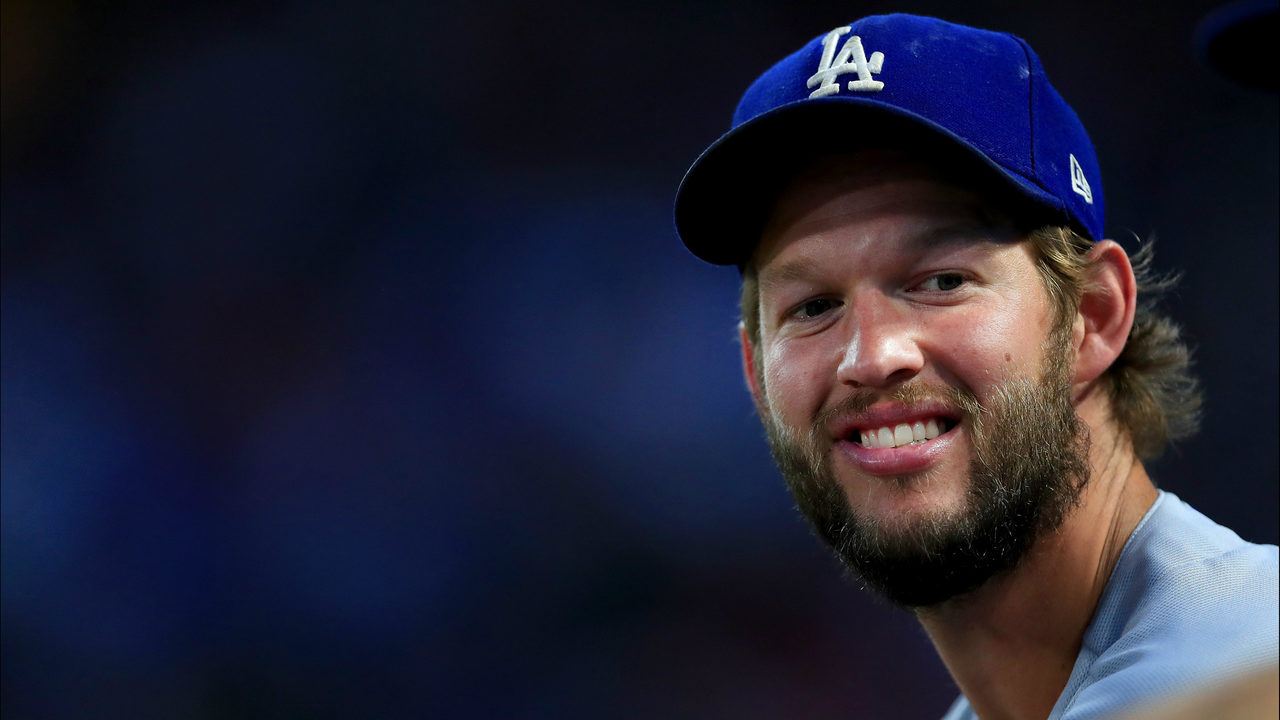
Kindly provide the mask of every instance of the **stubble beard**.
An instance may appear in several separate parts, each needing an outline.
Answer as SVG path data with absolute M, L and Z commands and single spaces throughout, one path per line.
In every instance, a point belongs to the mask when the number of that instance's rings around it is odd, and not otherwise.
M 818 535 L 868 588 L 897 605 L 913 609 L 932 606 L 968 593 L 1015 566 L 1037 538 L 1056 530 L 1077 502 L 1089 476 L 1089 432 L 1072 407 L 1066 339 L 1055 331 L 1046 346 L 1046 368 L 1041 378 L 1014 378 L 998 386 L 982 404 L 969 392 L 955 388 L 906 385 L 887 393 L 862 392 L 815 418 L 809 432 L 802 434 L 778 423 L 769 412 L 761 412 L 774 457 L 797 504 Z M 934 397 L 962 410 L 962 422 L 969 437 L 971 461 L 964 509 L 954 513 L 934 511 L 911 521 L 861 517 L 852 510 L 844 490 L 835 479 L 831 464 L 832 447 L 824 419 L 837 413 L 855 411 L 877 400 L 894 399 L 909 403 Z M 870 482 L 929 483 L 930 477 L 876 478 Z

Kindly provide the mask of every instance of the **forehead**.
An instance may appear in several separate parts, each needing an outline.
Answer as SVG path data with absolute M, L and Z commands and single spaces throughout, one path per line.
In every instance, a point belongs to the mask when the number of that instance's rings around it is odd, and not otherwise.
M 985 239 L 1013 235 L 1014 221 L 989 200 L 957 182 L 947 168 L 897 150 L 869 150 L 852 154 L 832 156 L 812 162 L 784 183 L 761 234 L 751 261 L 752 268 L 764 272 L 783 249 L 800 238 L 819 238 L 853 228 L 874 235 L 874 242 L 883 243 L 883 250 L 933 244 L 946 238 L 968 236 L 980 231 Z

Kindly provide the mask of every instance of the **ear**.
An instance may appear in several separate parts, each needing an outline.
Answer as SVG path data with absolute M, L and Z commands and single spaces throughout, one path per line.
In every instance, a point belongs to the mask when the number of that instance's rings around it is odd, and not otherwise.
M 1100 377 L 1122 352 L 1133 324 L 1136 308 L 1136 281 L 1128 256 L 1120 245 L 1109 239 L 1097 243 L 1088 253 L 1089 272 L 1075 321 L 1073 338 L 1076 350 L 1076 358 L 1074 382 L 1078 385 L 1090 383 Z
M 755 349 L 752 341 L 745 327 L 744 323 L 740 322 L 738 327 L 739 331 L 743 370 L 746 381 L 751 393 L 758 412 L 763 415 L 766 406 L 764 393 L 755 359 Z

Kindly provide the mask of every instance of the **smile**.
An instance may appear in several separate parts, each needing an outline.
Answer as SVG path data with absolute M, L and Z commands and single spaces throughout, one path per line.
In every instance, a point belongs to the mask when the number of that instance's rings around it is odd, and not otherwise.
M 944 418 L 930 418 L 926 420 L 917 420 L 911 424 L 903 423 L 891 426 L 858 430 L 855 437 L 850 437 L 850 441 L 855 442 L 859 441 L 864 448 L 891 448 L 922 444 L 946 432 L 955 423 Z

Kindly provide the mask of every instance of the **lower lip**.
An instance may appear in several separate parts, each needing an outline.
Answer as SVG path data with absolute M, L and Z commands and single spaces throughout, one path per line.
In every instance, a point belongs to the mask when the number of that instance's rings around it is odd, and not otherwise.
M 859 442 L 840 440 L 835 443 L 838 450 L 860 470 L 872 475 L 889 476 L 905 475 L 922 472 L 940 463 L 943 455 L 956 441 L 961 427 L 957 426 L 933 439 L 918 445 L 913 444 L 892 448 L 866 448 Z

